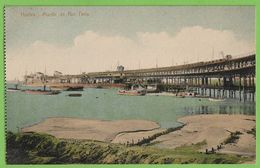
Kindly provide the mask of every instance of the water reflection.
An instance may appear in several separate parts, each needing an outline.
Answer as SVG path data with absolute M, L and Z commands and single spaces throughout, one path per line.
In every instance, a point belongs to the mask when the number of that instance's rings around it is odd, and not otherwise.
M 255 105 L 249 105 L 243 104 L 241 105 L 217 105 L 213 106 L 209 105 L 203 105 L 196 107 L 184 107 L 184 110 L 186 114 L 191 114 L 189 115 L 196 114 L 236 114 L 251 115 L 255 115 Z

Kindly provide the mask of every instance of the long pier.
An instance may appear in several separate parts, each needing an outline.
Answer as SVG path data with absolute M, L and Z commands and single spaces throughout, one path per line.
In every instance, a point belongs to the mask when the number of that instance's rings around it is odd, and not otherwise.
M 83 73 L 78 75 L 63 75 L 45 76 L 47 75 L 40 76 L 39 80 L 51 83 L 64 83 L 87 84 L 115 84 L 138 83 L 146 85 L 153 84 L 157 84 L 161 86 L 162 90 L 166 91 L 175 90 L 187 89 L 187 88 L 196 90 L 201 95 L 222 98 L 238 98 L 242 101 L 250 100 L 255 101 L 255 53 L 249 54 L 234 58 L 230 55 L 228 55 L 224 58 L 210 61 L 174 66 L 154 68 L 133 70 L 124 70 L 100 72 Z M 36 77 L 32 75 L 27 75 L 25 78 L 25 83 L 34 82 Z

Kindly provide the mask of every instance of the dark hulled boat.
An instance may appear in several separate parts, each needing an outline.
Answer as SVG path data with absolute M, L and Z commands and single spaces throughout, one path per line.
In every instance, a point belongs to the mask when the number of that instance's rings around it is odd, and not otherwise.
M 39 89 L 35 90 L 34 89 L 30 89 L 22 90 L 23 92 L 27 94 L 42 95 L 56 95 L 62 92 L 56 90 L 52 91 L 54 90 L 46 90 L 46 85 L 44 85 L 43 90 Z
M 66 91 L 83 91 L 84 87 L 82 86 L 71 86 L 67 88 Z
M 8 88 L 7 91 L 12 92 L 18 91 L 22 90 L 18 88 L 18 84 L 15 84 L 15 88 Z
M 38 90 L 26 89 L 28 90 L 23 90 L 23 92 L 27 94 L 42 95 L 56 95 L 62 92 L 58 91 L 54 91 L 48 90 L 49 91 L 45 90 Z
M 82 95 L 83 94 L 75 93 L 73 94 L 68 94 L 68 96 L 73 97 L 81 97 Z
M 83 91 L 84 87 L 82 86 L 68 86 L 64 85 L 66 86 L 62 85 L 64 86 L 53 86 L 49 87 L 53 90 L 64 91 Z

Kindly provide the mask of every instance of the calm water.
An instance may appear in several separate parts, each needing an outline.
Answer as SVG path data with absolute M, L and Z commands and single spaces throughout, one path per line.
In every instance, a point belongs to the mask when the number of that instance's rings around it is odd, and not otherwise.
M 93 89 L 89 88 L 79 93 L 82 93 L 82 97 L 71 97 L 65 96 L 71 93 L 77 93 L 75 92 L 63 92 L 58 95 L 49 96 L 43 95 L 30 95 L 19 91 L 17 92 L 7 92 L 7 130 L 16 131 L 22 127 L 28 126 L 41 121 L 49 117 L 73 117 L 91 119 L 116 120 L 121 119 L 141 119 L 150 120 L 158 122 L 161 126 L 166 128 L 181 125 L 177 122 L 177 118 L 182 116 L 203 113 L 239 114 L 246 114 L 255 115 L 255 103 L 249 102 L 244 103 L 236 100 L 228 100 L 221 102 L 212 102 L 207 99 L 189 98 L 179 98 L 168 96 L 121 96 L 116 94 L 117 90 L 115 89 Z

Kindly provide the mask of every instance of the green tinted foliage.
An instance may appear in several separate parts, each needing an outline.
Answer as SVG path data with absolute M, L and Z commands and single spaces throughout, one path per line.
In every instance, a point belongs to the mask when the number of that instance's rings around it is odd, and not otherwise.
M 239 156 L 222 154 L 205 154 L 197 151 L 206 143 L 205 141 L 192 145 L 179 147 L 174 150 L 168 149 L 161 149 L 150 146 L 130 146 L 132 147 L 121 145 L 95 141 L 79 140 L 66 140 L 58 139 L 52 136 L 44 134 L 32 133 L 13 134 L 10 131 L 7 135 L 7 153 L 8 151 L 7 162 L 11 164 L 18 163 L 36 163 L 38 164 L 55 163 L 118 163 L 130 164 L 137 163 L 163 164 L 176 163 L 186 164 L 189 163 L 237 163 L 249 160 L 252 158 L 244 158 Z

